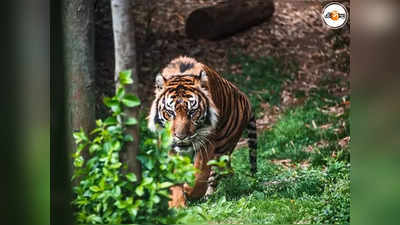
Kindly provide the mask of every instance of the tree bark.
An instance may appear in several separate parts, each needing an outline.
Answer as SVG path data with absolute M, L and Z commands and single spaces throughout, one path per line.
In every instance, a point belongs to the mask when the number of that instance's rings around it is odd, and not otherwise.
M 115 79 L 117 82 L 119 72 L 125 70 L 131 70 L 132 74 L 133 84 L 126 86 L 126 92 L 137 95 L 138 87 L 138 82 L 136 58 L 135 39 L 135 32 L 133 9 L 133 0 L 111 0 L 111 4 L 113 24 L 114 43 L 115 51 Z M 120 155 L 122 162 L 126 162 L 128 166 L 128 170 L 135 173 L 140 180 L 141 174 L 141 168 L 139 162 L 136 158 L 139 151 L 139 130 L 138 126 L 131 126 L 127 128 L 127 132 L 133 137 L 134 141 L 126 144 L 124 149 Z M 138 117 L 138 108 L 130 108 L 125 111 L 129 117 Z
M 272 17 L 274 10 L 274 4 L 272 0 L 254 0 L 250 1 L 244 0 L 237 0 L 233 1 L 229 1 L 213 6 L 202 8 L 195 10 L 191 13 L 186 21 L 185 30 L 189 38 L 202 38 L 211 40 L 223 38 L 263 22 Z
M 65 75 L 67 80 L 68 104 L 67 115 L 68 123 L 67 121 L 69 144 L 68 149 L 74 150 L 76 146 L 72 137 L 72 132 L 77 131 L 82 127 L 86 132 L 90 132 L 95 127 L 95 101 L 93 89 L 94 85 L 94 24 L 93 20 L 94 0 L 63 0 L 63 26 L 64 48 L 65 56 L 64 60 L 65 70 Z
M 66 96 L 67 85 L 65 77 L 64 58 L 64 38 L 63 33 L 64 25 L 62 20 L 63 10 L 62 1 L 52 1 L 50 10 L 52 23 L 50 28 L 51 32 L 51 51 L 50 55 L 51 73 L 51 132 L 50 149 L 52 149 L 50 156 L 50 166 L 51 198 L 50 223 L 60 225 L 69 225 L 73 224 L 73 215 L 71 202 L 72 198 L 71 177 L 71 168 L 72 170 L 70 149 L 68 145 L 67 135 L 70 131 L 67 127 L 67 94 Z M 19 222 L 13 220 L 13 223 Z M 12 168 L 8 167 L 11 172 Z M 7 202 L 7 198 L 3 200 Z

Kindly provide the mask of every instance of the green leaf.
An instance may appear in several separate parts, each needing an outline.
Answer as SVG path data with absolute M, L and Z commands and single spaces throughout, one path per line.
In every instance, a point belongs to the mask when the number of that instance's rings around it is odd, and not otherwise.
M 218 164 L 217 160 L 212 160 L 208 161 L 207 165 L 217 165 Z
M 138 211 L 137 208 L 133 207 L 131 207 L 128 211 L 128 212 L 131 216 L 136 217 Z
M 94 144 L 90 146 L 89 151 L 91 153 L 92 153 L 101 149 L 101 146 L 97 144 Z
M 105 97 L 103 98 L 103 102 L 107 107 L 111 107 L 111 104 L 113 100 L 111 100 L 113 99 L 109 97 Z M 99 124 L 96 125 L 101 126 Z
M 101 204 L 100 203 L 96 205 L 95 212 L 98 213 L 99 213 L 101 208 Z
M 81 143 L 83 144 L 79 144 L 77 148 L 77 151 L 80 152 L 84 149 L 87 144 L 88 143 Z
M 159 196 L 155 195 L 153 198 L 153 202 L 157 204 L 157 203 L 161 202 L 159 201 L 161 200 Z
M 134 204 L 134 207 L 137 208 L 138 208 L 143 205 L 143 200 L 136 200 Z
M 224 168 L 226 165 L 227 164 L 223 161 L 219 161 L 217 164 L 218 167 L 220 168 Z
M 96 186 L 90 186 L 92 187 L 88 188 L 94 192 L 98 192 L 102 190 L 100 187 Z
M 89 216 L 88 215 L 87 220 L 91 223 L 103 223 L 102 219 L 101 217 L 94 214 L 93 214 Z
M 118 162 L 119 163 L 112 164 L 110 167 L 110 168 L 115 169 L 120 168 L 122 165 L 122 163 Z
M 164 182 L 159 184 L 159 189 L 162 189 L 170 187 L 175 184 L 171 183 L 173 182 Z
M 102 171 L 105 176 L 107 176 L 111 175 L 111 173 L 107 168 L 103 167 Z
M 131 205 L 132 205 L 133 201 L 133 198 L 131 197 L 127 197 L 125 201 L 126 204 Z
M 96 137 L 93 141 L 93 143 L 101 143 L 102 139 L 103 141 L 103 136 L 100 136 Z
M 134 140 L 132 136 L 128 134 L 126 135 L 125 135 L 123 140 L 126 142 L 132 142 Z
M 119 74 L 119 83 L 123 85 L 130 84 L 134 83 L 133 82 L 133 80 L 131 78 L 131 70 L 124 70 L 126 71 L 121 71 Z
M 97 128 L 95 129 L 90 132 L 90 134 L 94 134 L 102 131 L 102 128 Z
M 118 113 L 118 114 L 121 113 L 121 106 L 119 101 L 113 98 L 105 97 L 104 99 L 104 103 L 109 109 L 110 107 L 112 111 Z
M 141 185 L 136 188 L 135 192 L 139 197 L 142 196 L 143 196 L 144 192 L 143 186 Z
M 170 196 L 169 192 L 166 190 L 160 190 L 162 191 L 158 191 L 158 195 L 159 194 L 165 197 L 169 198 Z
M 146 177 L 144 178 L 143 179 L 143 180 L 142 184 L 144 185 L 151 184 L 153 182 L 154 178 L 152 177 Z
M 79 168 L 80 166 L 81 168 L 84 162 L 84 160 L 82 156 L 78 156 L 80 157 L 75 158 L 74 162 L 74 166 Z
M 220 172 L 220 175 L 226 175 L 230 173 L 231 172 L 227 170 L 223 170 L 225 171 Z
M 116 186 L 114 190 L 113 188 L 113 193 L 112 193 L 114 197 L 117 197 L 121 195 L 121 188 L 118 186 Z
M 117 124 L 117 121 L 115 117 L 108 117 L 104 122 L 105 125 L 113 125 Z
M 140 105 L 140 99 L 138 97 L 133 95 L 127 94 L 127 96 L 126 94 L 122 100 L 122 103 L 128 107 L 135 107 L 139 105 Z
M 119 103 L 117 104 L 115 104 L 111 106 L 111 109 L 114 113 L 119 114 L 121 113 L 121 107 Z
M 131 117 L 130 117 L 125 121 L 125 125 L 134 125 L 138 123 L 139 122 L 135 119 L 137 118 Z
M 104 189 L 105 185 L 105 181 L 106 182 L 104 178 L 102 178 L 99 184 L 99 187 L 102 189 Z
M 75 132 L 74 131 L 73 136 L 75 140 L 75 141 L 77 144 L 83 141 L 87 142 L 88 140 L 88 138 L 82 128 L 81 128 L 79 132 Z
M 220 161 L 229 161 L 229 156 L 228 155 L 224 155 L 220 157 Z
M 151 170 L 154 168 L 154 163 L 152 159 L 152 158 L 141 155 L 140 155 L 138 156 L 137 157 L 137 158 L 142 164 L 146 169 Z
M 118 87 L 118 89 L 116 93 L 116 97 L 119 99 L 122 99 L 124 97 L 125 93 L 125 89 L 122 87 Z
M 117 200 L 119 201 L 115 202 L 115 204 L 114 205 L 118 207 L 116 208 L 122 209 L 126 208 L 127 205 L 126 205 L 124 201 Z
M 135 174 L 134 173 L 130 173 L 126 175 L 126 177 L 129 181 L 134 182 L 138 181 L 137 180 L 137 178 Z
M 105 142 L 103 146 L 104 149 L 107 153 L 111 148 L 112 146 L 110 142 Z
M 100 119 L 96 120 L 96 125 L 99 127 L 103 126 L 102 125 L 102 121 L 103 120 Z M 103 100 L 104 102 L 104 99 Z
M 112 144 L 112 149 L 117 151 L 121 149 L 121 143 L 118 141 L 114 141 Z
M 113 135 L 118 134 L 122 132 L 122 128 L 120 126 L 116 125 L 117 126 L 110 126 L 107 128 L 107 132 L 108 131 Z

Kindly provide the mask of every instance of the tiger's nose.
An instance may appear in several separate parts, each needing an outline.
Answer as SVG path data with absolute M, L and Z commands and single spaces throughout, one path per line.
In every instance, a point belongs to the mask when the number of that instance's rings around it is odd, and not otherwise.
M 187 136 L 188 135 L 175 133 L 174 136 L 178 138 L 180 140 L 184 140 Z

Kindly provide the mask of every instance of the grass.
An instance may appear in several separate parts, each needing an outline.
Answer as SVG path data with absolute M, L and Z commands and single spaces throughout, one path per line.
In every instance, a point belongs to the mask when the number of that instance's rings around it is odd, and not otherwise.
M 288 66 L 273 58 L 269 57 L 263 58 L 256 60 L 248 56 L 239 55 L 234 57 L 230 56 L 229 60 L 231 64 L 239 64 L 242 69 L 242 73 L 246 76 L 229 73 L 224 74 L 224 77 L 236 85 L 248 96 L 257 115 L 262 114 L 262 109 L 259 103 L 266 102 L 272 105 L 278 105 L 280 102 L 282 87 L 285 81 L 291 80 L 290 72 L 295 68 L 292 64 Z
M 182 222 L 187 224 L 204 223 L 256 224 L 329 223 L 350 223 L 350 151 L 348 147 L 343 148 L 338 144 L 339 140 L 350 135 L 348 110 L 338 116 L 325 113 L 323 109 L 340 104 L 341 98 L 332 96 L 322 83 L 320 88 L 311 91 L 304 105 L 289 109 L 283 114 L 272 128 L 259 134 L 258 143 L 258 171 L 255 177 L 249 176 L 248 149 L 244 148 L 237 149 L 232 155 L 233 175 L 221 179 L 215 193 L 210 198 L 190 202 L 188 207 L 177 211 L 183 215 Z M 261 102 L 269 102 L 279 106 L 279 93 L 284 82 L 290 80 L 290 76 L 282 75 L 280 64 L 272 58 L 255 60 L 247 57 L 240 57 L 236 63 L 241 63 L 243 72 L 251 77 L 229 75 L 225 76 L 234 82 L 245 92 L 249 95 L 257 110 Z M 287 160 L 287 166 L 275 162 L 279 160 Z M 323 129 L 320 125 L 331 124 Z M 270 94 L 260 94 L 259 91 L 263 91 Z M 301 96 L 305 93 L 295 93 Z

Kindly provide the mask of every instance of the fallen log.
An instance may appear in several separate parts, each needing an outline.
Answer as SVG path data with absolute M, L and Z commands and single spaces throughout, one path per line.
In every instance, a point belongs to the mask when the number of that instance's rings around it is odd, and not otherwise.
M 236 0 L 234 1 L 229 1 L 212 6 L 196 9 L 187 18 L 185 26 L 185 32 L 189 38 L 197 39 L 202 38 L 211 40 L 220 39 L 244 30 L 267 20 L 274 14 L 274 5 L 273 0 Z

